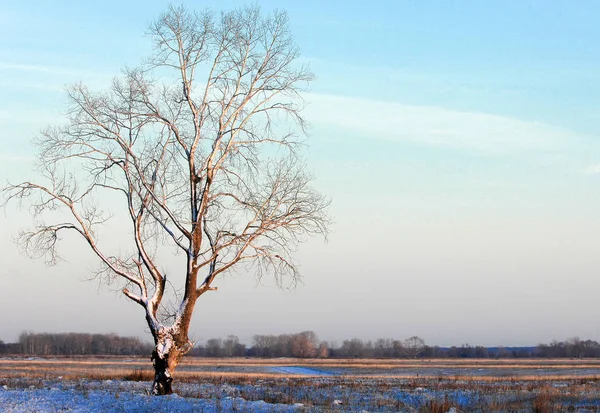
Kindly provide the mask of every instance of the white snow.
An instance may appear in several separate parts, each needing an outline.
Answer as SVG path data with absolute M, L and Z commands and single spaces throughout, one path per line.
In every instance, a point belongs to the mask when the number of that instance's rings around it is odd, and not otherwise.
M 129 413 L 149 411 L 174 413 L 195 411 L 204 412 L 240 411 L 256 413 L 271 412 L 293 412 L 301 410 L 301 406 L 274 404 L 269 404 L 263 401 L 247 401 L 238 397 L 227 397 L 220 399 L 204 399 L 186 398 L 175 395 L 167 396 L 154 396 L 130 392 L 111 392 L 99 390 L 81 390 L 50 388 L 46 389 L 6 389 L 0 390 L 0 404 L 2 412 L 11 413 L 53 413 L 59 411 L 68 411 L 74 413 L 101 412 L 105 413 L 120 412 Z
M 320 370 L 305 367 L 291 366 L 276 366 L 274 367 L 270 367 L 269 371 L 276 373 L 282 373 L 298 375 L 315 376 L 329 376 L 333 375 L 332 373 Z

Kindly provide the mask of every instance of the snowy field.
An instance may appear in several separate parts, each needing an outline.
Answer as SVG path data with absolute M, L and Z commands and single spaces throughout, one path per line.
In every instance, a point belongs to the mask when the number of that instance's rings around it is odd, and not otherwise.
M 415 387 L 411 383 L 370 380 L 349 382 L 337 380 L 328 383 L 322 379 L 312 378 L 299 383 L 266 381 L 240 384 L 180 383 L 177 390 L 181 394 L 161 397 L 148 395 L 149 382 L 103 381 L 22 380 L 0 387 L 0 411 L 12 413 L 89 412 L 288 412 L 497 412 L 544 412 L 600 412 L 600 395 L 598 383 L 574 386 L 568 382 L 540 383 L 494 383 L 487 386 L 482 383 L 471 383 L 466 386 L 451 386 L 429 383 L 429 387 Z M 426 381 L 420 381 L 420 385 L 427 386 Z
M 38 359 L 1 359 L 0 364 L 0 412 L 190 412 L 487 412 L 600 412 L 600 375 L 590 375 L 598 366 L 598 361 L 562 361 L 554 363 L 530 364 L 526 361 L 503 363 L 494 376 L 474 375 L 494 368 L 492 363 L 475 364 L 446 362 L 423 363 L 421 373 L 453 368 L 454 373 L 472 369 L 474 374 L 426 376 L 399 377 L 388 374 L 402 370 L 400 366 L 356 361 L 312 361 L 286 360 L 192 360 L 187 363 L 188 371 L 175 385 L 176 395 L 161 397 L 148 395 L 151 383 L 143 378 L 137 381 L 133 378 L 93 379 L 94 375 L 104 375 L 108 369 L 117 377 L 123 373 L 114 367 L 120 363 L 129 366 L 149 362 L 138 359 L 100 360 Z M 211 371 L 204 375 L 189 370 L 193 364 L 197 369 L 204 363 L 211 366 Z M 57 376 L 53 369 L 56 364 L 62 365 L 64 376 Z M 404 361 L 403 365 L 409 370 L 417 369 L 414 362 Z M 237 368 L 243 372 L 263 370 L 263 374 L 231 372 Z M 71 363 L 85 366 L 77 371 Z M 223 374 L 214 374 L 213 370 L 220 370 Z M 521 371 L 530 372 L 526 377 Z
M 276 404 L 269 404 L 262 401 L 247 401 L 241 398 L 227 396 L 220 399 L 202 399 L 181 397 L 176 394 L 162 397 L 153 397 L 132 389 L 116 392 L 97 390 L 66 390 L 59 387 L 53 387 L 48 389 L 24 389 L 0 391 L 0 411 L 9 413 L 84 412 L 195 412 L 286 412 L 299 411 L 300 406 Z

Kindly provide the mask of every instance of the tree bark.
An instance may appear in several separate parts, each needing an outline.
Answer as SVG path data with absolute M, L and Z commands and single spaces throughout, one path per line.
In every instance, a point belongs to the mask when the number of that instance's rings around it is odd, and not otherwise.
M 168 370 L 168 355 L 164 358 L 159 356 L 157 351 L 154 350 L 151 357 L 155 371 L 154 380 L 152 388 L 152 393 L 155 395 L 165 395 L 172 394 L 172 378 L 170 373 Z
M 183 353 L 177 348 L 172 337 L 168 335 L 168 338 L 162 337 L 159 338 L 153 351 L 151 359 L 153 363 L 155 373 L 152 388 L 152 394 L 157 395 L 168 395 L 173 393 L 173 389 L 172 385 L 173 381 L 173 373 Z

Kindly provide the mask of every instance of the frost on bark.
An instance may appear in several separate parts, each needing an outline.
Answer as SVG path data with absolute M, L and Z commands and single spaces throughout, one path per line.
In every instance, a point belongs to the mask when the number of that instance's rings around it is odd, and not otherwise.
M 152 358 L 156 372 L 153 393 L 166 394 L 172 391 L 173 372 L 181 357 L 191 348 L 188 331 L 196 300 L 205 293 L 216 289 L 214 280 L 235 268 L 256 273 L 258 277 L 270 272 L 280 284 L 284 279 L 294 283 L 300 278 L 292 256 L 296 246 L 311 235 L 326 235 L 328 201 L 312 187 L 299 151 L 301 146 L 293 130 L 305 131 L 300 93 L 313 77 L 308 68 L 298 62 L 298 51 L 289 32 L 286 14 L 278 11 L 264 17 L 256 6 L 215 15 L 209 12 L 196 13 L 172 6 L 148 29 L 156 49 L 140 68 L 125 70 L 106 91 L 94 92 L 79 83 L 67 89 L 69 112 L 65 124 L 45 129 L 36 140 L 42 181 L 11 184 L 4 188 L 5 202 L 16 201 L 30 208 L 35 225 L 19 235 L 21 249 L 34 257 L 44 257 L 49 265 L 59 261 L 58 246 L 64 233 L 73 232 L 87 245 L 102 265 L 95 275 L 110 283 L 121 283 L 123 293 L 142 308 L 156 346 Z M 185 263 L 183 272 L 166 272 L 159 259 L 172 252 Z M 118 249 L 110 235 L 116 227 L 110 222 L 115 214 L 129 221 L 129 232 L 118 236 Z
M 172 384 L 174 371 L 180 359 L 188 349 L 185 344 L 181 344 L 177 345 L 178 337 L 172 328 L 159 331 L 156 338 L 156 344 L 151 357 L 155 373 L 152 389 L 152 393 L 156 395 L 165 395 L 172 394 Z

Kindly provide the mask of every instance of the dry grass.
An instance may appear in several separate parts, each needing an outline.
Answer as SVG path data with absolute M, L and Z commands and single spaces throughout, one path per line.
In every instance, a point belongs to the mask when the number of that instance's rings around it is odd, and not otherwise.
M 253 358 L 213 358 L 185 357 L 180 364 L 190 366 L 287 366 L 291 364 L 298 366 L 328 367 L 369 368 L 385 369 L 394 368 L 423 368 L 428 367 L 451 368 L 502 368 L 506 369 L 521 368 L 600 368 L 600 359 L 308 359 L 286 358 L 267 359 Z M 130 356 L 97 356 L 92 357 L 78 356 L 51 356 L 47 357 L 0 359 L 0 366 L 6 363 L 23 364 L 53 364 L 59 362 L 70 364 L 109 365 L 119 363 L 147 364 L 150 357 Z
M 485 368 L 489 367 L 502 368 L 539 368 L 543 367 L 562 368 L 600 368 L 600 359 L 467 359 L 307 359 L 285 358 L 268 359 L 248 358 L 208 358 L 186 357 L 181 364 L 198 365 L 208 365 L 235 366 L 239 365 L 254 366 L 270 366 L 289 365 L 333 367 L 374 368 L 382 369 L 403 367 L 404 368 L 438 367 Z
M 306 375 L 274 373 L 267 372 L 270 367 L 287 366 L 300 366 L 327 369 L 341 368 L 344 372 L 342 376 L 349 379 L 410 379 L 417 378 L 460 381 L 496 382 L 509 380 L 530 381 L 578 380 L 585 381 L 600 381 L 600 360 L 567 360 L 563 359 L 551 360 L 523 359 L 499 360 L 448 360 L 444 359 L 432 360 L 398 360 L 306 359 L 196 358 L 184 358 L 177 371 L 177 380 L 188 381 L 221 378 L 235 379 L 239 378 L 268 379 L 281 377 L 294 378 L 306 377 Z M 58 357 L 45 359 L 29 358 L 0 359 L 0 374 L 5 377 L 56 378 L 76 379 L 83 378 L 91 379 L 140 380 L 152 380 L 152 366 L 147 358 L 138 357 L 86 358 L 74 358 Z M 537 369 L 551 369 L 551 373 L 539 374 L 510 374 L 514 370 L 534 370 Z M 585 369 L 598 369 L 598 374 L 573 374 L 573 370 Z M 448 374 L 430 373 L 428 369 L 456 369 Z M 406 373 L 392 374 L 384 373 L 393 369 L 412 369 Z M 485 374 L 472 374 L 469 370 L 486 368 Z M 570 370 L 562 375 L 559 370 Z M 470 374 L 461 374 L 467 370 Z

